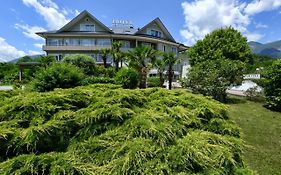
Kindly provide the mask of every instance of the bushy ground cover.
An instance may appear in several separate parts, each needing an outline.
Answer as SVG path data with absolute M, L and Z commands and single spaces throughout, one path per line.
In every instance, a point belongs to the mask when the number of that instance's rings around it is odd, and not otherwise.
M 6 175 L 17 174 L 119 174 L 197 174 L 253 174 L 243 163 L 242 156 L 243 141 L 240 137 L 239 128 L 228 118 L 226 106 L 215 101 L 199 95 L 195 95 L 182 90 L 175 90 L 171 91 L 159 88 L 128 90 L 116 85 L 106 85 L 97 84 L 88 86 L 78 87 L 70 89 L 55 89 L 54 91 L 42 93 L 38 92 L 21 93 L 20 91 L 10 94 L 0 93 L 0 174 Z

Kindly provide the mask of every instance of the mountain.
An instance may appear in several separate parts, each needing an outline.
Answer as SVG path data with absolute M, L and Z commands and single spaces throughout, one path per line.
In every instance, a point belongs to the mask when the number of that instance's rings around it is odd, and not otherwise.
M 270 56 L 274 58 L 281 58 L 281 40 L 277 41 L 264 44 L 257 42 L 252 42 L 254 41 L 248 42 L 248 43 L 250 47 L 255 54 L 262 55 Z
M 40 54 L 36 55 L 29 55 L 27 56 L 33 59 L 36 59 L 41 57 L 42 56 L 46 56 L 43 54 Z M 10 63 L 17 63 L 18 60 L 22 58 L 22 57 L 14 59 L 10 61 L 8 62 Z

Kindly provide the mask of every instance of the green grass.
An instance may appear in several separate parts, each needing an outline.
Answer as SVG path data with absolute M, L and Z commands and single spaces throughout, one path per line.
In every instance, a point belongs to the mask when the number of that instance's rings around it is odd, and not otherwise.
M 246 163 L 254 170 L 261 175 L 276 175 L 281 174 L 281 113 L 271 111 L 263 107 L 262 103 L 253 102 L 244 100 L 235 100 L 230 106 L 229 112 L 230 116 L 242 129 L 243 134 L 242 136 L 246 143 L 246 144 L 250 146 L 246 148 L 244 154 Z

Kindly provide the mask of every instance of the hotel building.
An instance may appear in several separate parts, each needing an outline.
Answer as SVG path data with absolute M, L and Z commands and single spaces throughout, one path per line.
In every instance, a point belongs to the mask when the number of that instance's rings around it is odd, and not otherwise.
M 125 52 L 140 45 L 147 45 L 157 50 L 165 52 L 172 52 L 177 54 L 188 49 L 188 47 L 175 41 L 175 40 L 159 18 L 155 19 L 143 27 L 135 29 L 130 21 L 114 20 L 112 28 L 106 26 L 87 11 L 84 11 L 60 29 L 56 31 L 39 32 L 37 34 L 45 39 L 45 44 L 42 49 L 49 55 L 54 55 L 59 62 L 65 55 L 74 54 L 86 54 L 90 55 L 96 60 L 97 64 L 102 64 L 102 59 L 99 50 L 106 48 L 111 48 L 113 41 L 122 41 L 122 46 L 121 51 Z M 177 65 L 176 68 L 181 73 L 183 64 Z M 111 60 L 109 57 L 108 64 L 111 64 Z

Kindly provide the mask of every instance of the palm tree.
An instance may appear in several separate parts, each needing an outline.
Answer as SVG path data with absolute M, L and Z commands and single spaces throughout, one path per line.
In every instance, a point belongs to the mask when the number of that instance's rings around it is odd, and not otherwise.
M 139 88 L 146 88 L 147 76 L 147 75 L 149 71 L 149 66 L 150 68 L 149 61 L 154 63 L 154 61 L 159 54 L 159 52 L 150 47 L 144 46 L 138 46 L 140 47 L 136 47 L 134 50 L 130 50 L 127 55 L 128 60 L 129 62 L 129 66 L 137 70 L 139 74 L 140 79 Z
M 112 46 L 111 53 L 113 57 L 113 61 L 115 65 L 115 68 L 116 72 L 118 71 L 119 67 L 119 60 L 121 60 L 122 56 L 121 52 L 120 51 L 120 50 L 122 46 L 122 42 L 118 41 L 114 41 L 112 44 Z
M 153 68 L 154 66 L 157 70 L 158 76 L 159 74 L 160 83 L 161 87 L 163 86 L 164 82 L 164 70 L 166 66 L 165 62 L 161 59 L 156 59 L 153 63 Z
M 100 50 L 100 51 L 102 58 L 104 67 L 107 68 L 107 57 L 109 53 L 110 55 L 111 50 L 107 48 L 103 49 Z
M 176 54 L 172 53 L 164 53 L 163 58 L 163 60 L 168 67 L 168 73 L 169 89 L 173 88 L 172 87 L 172 82 L 174 73 L 173 70 L 173 66 L 180 60 L 178 59 L 177 58 Z

